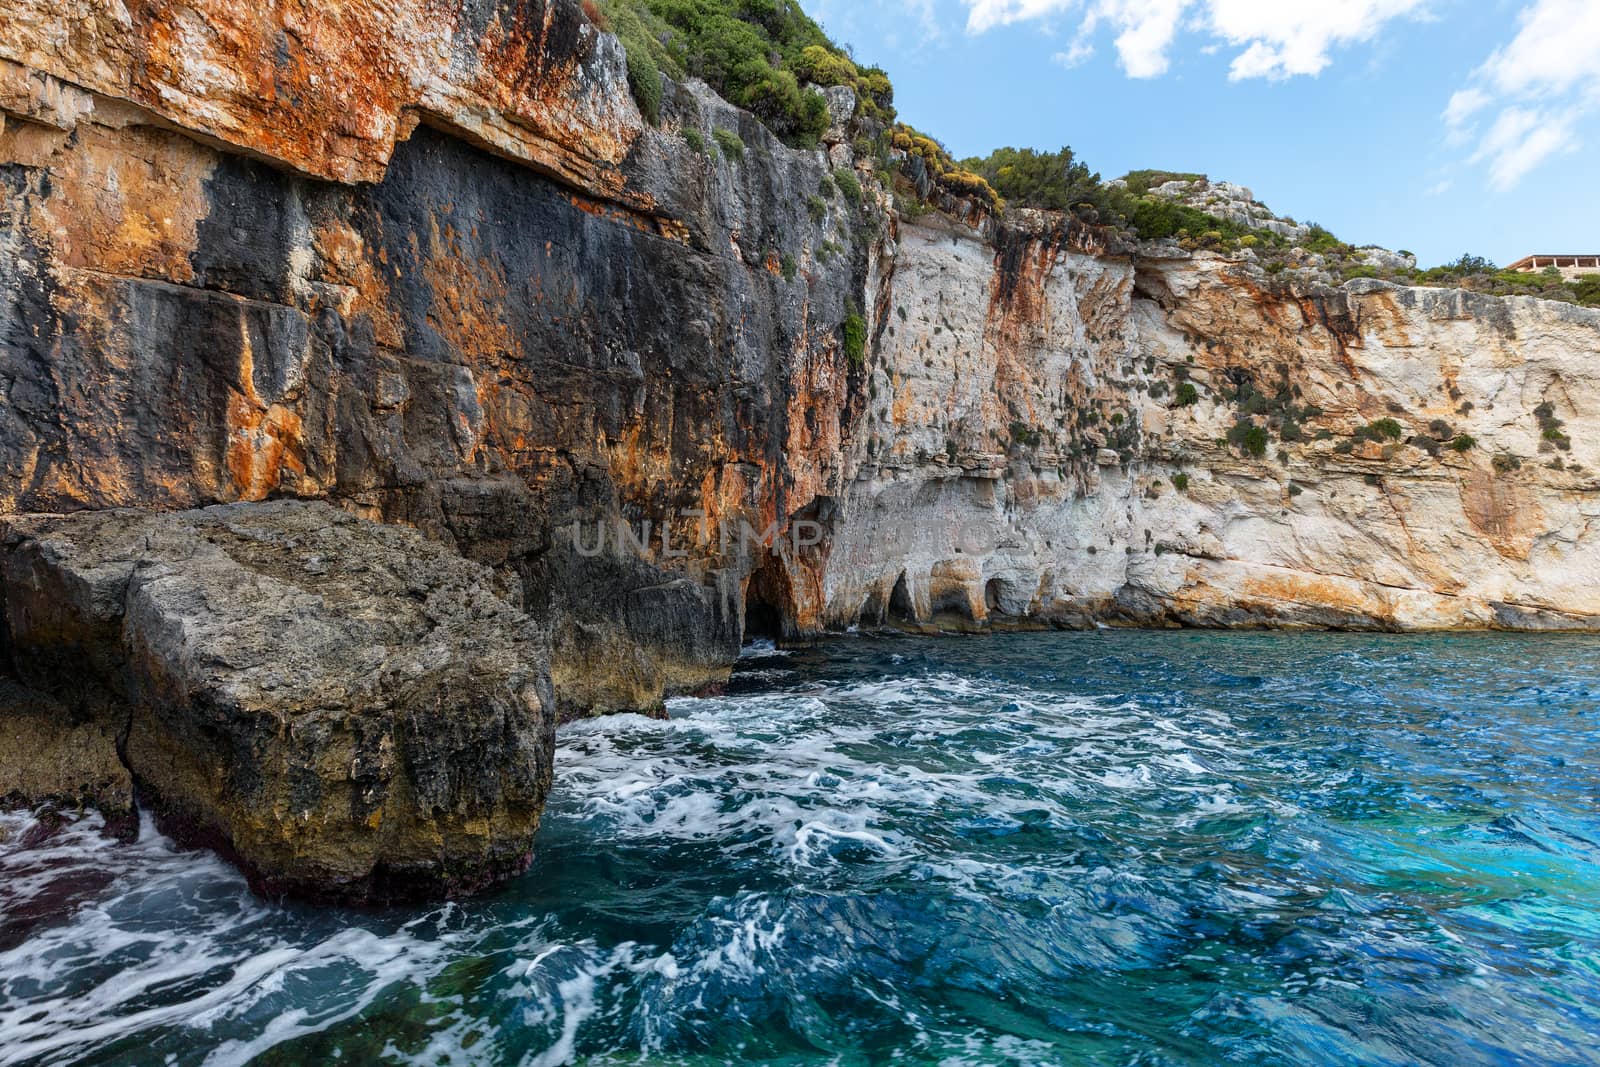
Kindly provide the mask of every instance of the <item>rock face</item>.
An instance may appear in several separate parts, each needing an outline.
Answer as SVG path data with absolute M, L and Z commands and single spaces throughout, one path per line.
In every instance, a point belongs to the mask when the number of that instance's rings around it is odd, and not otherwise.
M 902 226 L 863 440 L 824 578 L 830 624 L 887 620 L 957 628 L 1024 622 L 1440 628 L 1600 628 L 1600 543 L 1591 530 L 1600 509 L 1600 389 L 1589 369 L 1600 350 L 1600 312 L 1529 299 L 1502 299 L 1368 281 L 1304 292 L 1271 287 L 1247 265 L 1207 257 L 1104 256 L 1085 232 L 1031 228 L 1020 218 L 994 241 L 940 222 Z M 1238 443 L 1255 428 L 1261 455 Z
M 82 717 L 46 695 L 0 677 L 0 706 L 6 710 L 0 717 L 0 806 L 36 806 L 44 804 L 66 808 L 95 807 L 113 821 L 113 832 L 131 832 L 134 807 L 132 777 L 119 758 L 117 724 L 104 718 Z
M 1600 612 L 1594 536 L 1597 314 L 1554 305 L 1353 281 L 1339 289 L 1269 279 L 1249 263 L 1119 242 L 1112 234 L 1024 211 L 897 217 L 863 159 L 861 208 L 822 179 L 855 157 L 837 122 L 832 153 L 792 151 L 698 83 L 667 86 L 659 128 L 643 123 L 627 92 L 623 52 L 568 0 L 493 0 L 454 7 L 350 0 L 313 12 L 200 0 L 185 7 L 24 3 L 0 31 L 0 512 L 172 509 L 288 497 L 324 500 L 370 519 L 405 525 L 495 571 L 550 639 L 554 705 L 561 716 L 657 706 L 664 696 L 717 684 L 750 632 L 798 640 L 862 620 L 963 628 L 1104 622 L 1384 627 L 1589 627 Z M 1260 226 L 1275 221 L 1245 190 L 1222 183 L 1163 192 Z M 842 328 L 859 313 L 868 331 L 864 358 L 850 359 Z M 769 535 L 756 548 L 717 535 L 746 526 Z
M 1250 189 L 1230 182 L 1199 179 L 1169 181 L 1153 188 L 1152 193 L 1215 216 L 1243 227 L 1268 231 L 1293 241 L 1304 240 L 1310 233 L 1310 227 L 1277 216 L 1265 205 L 1256 200 Z
M 542 633 L 500 594 L 493 573 L 410 531 L 373 524 L 320 503 L 285 501 L 160 514 L 116 510 L 7 519 L 0 542 L 7 661 L 23 682 L 56 695 L 87 731 L 112 732 L 145 802 L 178 837 L 217 846 L 237 859 L 262 891 L 361 902 L 452 894 L 477 889 L 525 868 L 550 780 L 555 728 Z
M 796 153 L 699 85 L 669 91 L 661 130 L 645 129 L 628 92 L 621 46 L 589 25 L 573 0 L 507 0 L 447 9 L 353 1 L 326 13 L 262 12 L 225 0 L 193 6 L 146 5 L 119 22 L 92 5 L 26 5 L 0 29 L 0 331 L 0 512 L 120 507 L 182 508 L 282 496 L 329 499 L 370 518 L 409 525 L 521 580 L 527 609 L 554 630 L 556 692 L 564 715 L 657 705 L 664 695 L 717 683 L 739 647 L 744 589 L 765 558 L 731 560 L 715 546 L 684 544 L 683 527 L 787 524 L 835 482 L 853 396 L 839 328 L 864 286 L 871 237 L 842 194 L 808 209 L 830 169 L 822 153 Z M 692 148 L 683 131 L 734 133 L 747 146 L 742 160 Z M 573 527 L 613 534 L 594 558 L 574 551 Z M 650 522 L 649 549 L 617 544 L 624 523 L 638 536 Z M 669 558 L 659 542 L 663 523 L 681 524 Z M 820 604 L 806 604 L 802 627 L 820 623 Z

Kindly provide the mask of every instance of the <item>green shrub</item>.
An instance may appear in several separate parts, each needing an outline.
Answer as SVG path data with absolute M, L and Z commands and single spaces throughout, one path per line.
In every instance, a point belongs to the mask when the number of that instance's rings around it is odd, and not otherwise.
M 1191 381 L 1181 381 L 1177 386 L 1175 393 L 1175 407 L 1187 407 L 1198 403 L 1199 397 L 1198 389 Z
M 866 323 L 860 312 L 852 309 L 845 319 L 842 327 L 845 353 L 850 366 L 857 368 L 864 366 L 865 362 Z
M 745 152 L 745 144 L 736 132 L 719 128 L 713 132 L 713 137 L 724 157 L 731 161 L 742 162 Z
M 837 191 L 835 184 L 829 175 L 824 174 L 819 181 L 818 194 L 825 199 L 831 198 Z
M 859 181 L 853 172 L 841 170 L 834 175 L 834 180 L 840 192 L 851 205 L 859 206 L 863 198 L 862 188 Z
M 1378 442 L 1386 440 L 1397 441 L 1405 436 L 1404 428 L 1395 420 L 1391 418 L 1384 418 L 1357 429 L 1354 435 L 1357 440 L 1367 440 Z
M 1187 492 L 1190 483 L 1190 479 L 1187 473 L 1180 472 L 1173 475 L 1171 479 L 1171 483 L 1175 489 L 1181 492 Z
M 1038 430 L 1018 421 L 1013 421 L 1010 428 L 1013 441 L 1021 445 L 1036 447 L 1041 443 L 1042 436 Z
M 982 177 L 1007 202 L 1029 207 L 1061 211 L 1075 210 L 1084 205 L 1100 209 L 1109 202 L 1099 176 L 1076 158 L 1072 148 L 1064 147 L 1053 153 L 1007 147 L 998 149 L 986 157 L 969 159 L 962 162 L 960 167 Z
M 698 154 L 705 155 L 707 151 L 707 146 L 704 138 L 698 129 L 687 127 L 682 132 L 683 138 L 692 151 Z
M 1476 439 L 1467 434 L 1462 434 L 1455 437 L 1450 443 L 1449 447 L 1460 454 L 1469 451 L 1477 445 Z
M 1298 497 L 1304 493 L 1304 489 L 1299 484 L 1291 482 L 1288 488 L 1288 492 L 1291 497 Z
M 1571 449 L 1571 438 L 1563 432 L 1564 422 L 1556 416 L 1553 404 L 1546 400 L 1536 407 L 1533 412 L 1539 423 L 1544 440 L 1565 451 Z
M 814 195 L 808 199 L 808 209 L 811 219 L 815 222 L 820 223 L 825 219 L 827 212 L 827 206 L 825 201 L 820 196 Z
M 647 50 L 640 48 L 635 48 L 627 51 L 627 74 L 629 86 L 642 115 L 652 125 L 659 124 L 660 110 L 664 92 L 661 71 Z
M 1586 306 L 1600 306 L 1600 274 L 1588 274 L 1581 276 L 1575 281 L 1568 284 L 1574 292 L 1575 298 L 1579 304 Z
M 788 281 L 792 281 L 796 278 L 798 271 L 798 265 L 795 259 L 792 255 L 785 254 L 782 258 L 781 263 L 781 270 L 784 278 Z
M 779 137 L 798 148 L 814 145 L 830 121 L 826 102 L 820 94 L 802 87 L 801 82 L 850 85 L 856 93 L 859 113 L 885 123 L 893 121 L 893 87 L 881 69 L 858 67 L 793 0 L 602 0 L 603 13 L 629 53 L 630 73 L 649 62 L 670 78 L 702 77 L 728 101 L 752 111 Z
M 858 69 L 848 57 L 820 45 L 812 45 L 803 49 L 793 68 L 796 75 L 814 84 L 824 87 L 844 85 L 853 86 L 859 76 Z
M 1228 443 L 1255 458 L 1261 458 L 1266 455 L 1269 439 L 1266 429 L 1247 420 L 1243 420 L 1236 423 L 1229 431 L 1227 437 Z
M 1502 475 L 1521 468 L 1522 464 L 1521 458 L 1509 453 L 1497 453 L 1492 459 L 1492 466 L 1496 473 Z

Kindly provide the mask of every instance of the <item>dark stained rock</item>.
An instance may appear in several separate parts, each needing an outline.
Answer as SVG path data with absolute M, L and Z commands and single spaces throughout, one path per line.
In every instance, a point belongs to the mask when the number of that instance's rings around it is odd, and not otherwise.
M 544 633 L 506 599 L 496 574 L 407 529 L 379 526 L 320 503 L 282 501 L 161 514 L 125 510 L 7 520 L 0 546 L 9 663 L 25 683 L 60 698 L 70 714 L 101 724 L 122 719 L 124 757 L 146 802 L 171 833 L 235 857 L 261 891 L 361 903 L 472 892 L 525 869 L 550 781 L 555 729 Z

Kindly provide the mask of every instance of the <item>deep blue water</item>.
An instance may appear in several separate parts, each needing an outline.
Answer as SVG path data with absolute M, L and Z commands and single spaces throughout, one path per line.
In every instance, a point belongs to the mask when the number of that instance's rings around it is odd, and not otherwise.
M 726 697 L 674 702 L 671 722 L 621 716 L 564 730 L 553 798 L 532 872 L 494 897 L 461 905 L 384 915 L 319 911 L 260 903 L 219 860 L 175 849 L 151 831 L 132 847 L 105 844 L 86 822 L 39 849 L 18 848 L 26 816 L 7 816 L 0 851 L 0 1062 L 691 1064 L 1351 1064 L 1600 1063 L 1600 641 L 1585 638 L 1112 632 L 957 639 L 850 638 L 802 653 L 748 656 Z

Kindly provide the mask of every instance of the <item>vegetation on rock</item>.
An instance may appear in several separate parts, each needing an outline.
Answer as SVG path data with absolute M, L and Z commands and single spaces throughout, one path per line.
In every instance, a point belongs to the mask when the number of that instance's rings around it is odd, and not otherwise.
M 1076 159 L 1072 148 L 1064 147 L 1054 154 L 1006 147 L 998 149 L 987 157 L 964 160 L 960 167 L 983 178 L 1004 201 L 1047 210 L 1066 211 L 1098 206 L 1103 201 L 1105 190 L 1098 175 Z
M 713 136 L 723 156 L 731 161 L 738 162 L 742 161 L 744 157 L 745 147 L 743 140 L 737 134 L 732 131 L 719 128 L 713 132 Z
M 857 114 L 887 122 L 893 119 L 893 88 L 882 69 L 858 67 L 793 0 L 605 0 L 592 14 L 597 24 L 616 33 L 628 53 L 629 83 L 642 112 L 653 122 L 659 117 L 662 74 L 678 80 L 700 76 L 728 101 L 752 112 L 786 143 L 801 148 L 815 145 L 830 123 L 827 101 L 815 87 L 848 86 L 856 94 Z
M 855 368 L 864 367 L 865 361 L 866 323 L 859 311 L 852 308 L 846 318 L 842 326 L 843 332 L 844 349 L 849 365 Z
M 956 162 L 941 143 L 905 124 L 898 124 L 889 134 L 889 143 L 893 150 L 901 154 L 904 161 L 903 173 L 924 198 L 932 188 L 939 188 L 955 197 L 975 200 L 997 210 L 1004 210 L 1004 200 L 983 176 Z
M 1266 429 L 1248 420 L 1241 420 L 1231 427 L 1227 436 L 1228 443 L 1254 458 L 1263 458 L 1266 454 L 1269 440 Z
M 844 85 L 856 95 L 854 146 L 857 158 L 876 157 L 879 173 L 899 177 L 902 213 L 915 218 L 941 193 L 1001 212 L 1009 205 L 1072 213 L 1088 223 L 1110 226 L 1142 240 L 1171 240 L 1188 250 L 1217 252 L 1252 259 L 1271 277 L 1302 275 L 1334 284 L 1367 277 L 1409 285 L 1458 287 L 1491 295 L 1524 295 L 1600 307 L 1600 273 L 1569 282 L 1553 271 L 1536 274 L 1505 271 L 1483 257 L 1469 255 L 1427 270 L 1403 265 L 1411 256 L 1375 257 L 1320 226 L 1279 219 L 1258 226 L 1221 216 L 1156 191 L 1175 181 L 1207 188 L 1204 174 L 1154 169 L 1132 171 L 1116 182 L 1105 182 L 1067 146 L 1053 152 L 1008 146 L 958 163 L 938 140 L 907 125 L 895 123 L 892 82 L 881 68 L 861 66 L 791 0 L 584 0 L 584 11 L 602 28 L 617 33 L 628 53 L 628 81 L 642 112 L 651 123 L 659 121 L 664 77 L 701 77 L 729 101 L 752 112 L 786 143 L 798 147 L 815 146 L 831 120 L 821 89 Z M 853 205 L 862 202 L 859 180 L 847 170 L 836 175 L 838 189 Z M 716 138 L 725 158 L 740 160 L 744 150 L 719 133 Z

